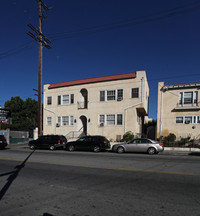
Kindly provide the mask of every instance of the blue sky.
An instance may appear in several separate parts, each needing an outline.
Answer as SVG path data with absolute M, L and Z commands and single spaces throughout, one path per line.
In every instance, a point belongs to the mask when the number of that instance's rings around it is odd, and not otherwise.
M 200 82 L 200 29 L 199 25 L 200 15 L 200 1 L 186 0 L 139 0 L 141 1 L 130 0 L 44 0 L 47 6 L 52 8 L 46 13 L 47 17 L 43 22 L 43 33 L 52 41 L 51 45 L 52 49 L 43 48 L 43 72 L 42 76 L 43 84 L 60 82 L 123 73 L 133 72 L 139 70 L 146 70 L 150 91 L 149 117 L 156 119 L 157 99 L 157 85 L 159 81 L 163 81 L 167 84 L 185 83 L 194 82 Z M 0 24 L 1 32 L 0 39 L 1 43 L 0 56 L 0 72 L 1 78 L 0 93 L 0 105 L 4 106 L 5 101 L 10 100 L 12 96 L 19 96 L 24 100 L 29 97 L 37 100 L 33 88 L 37 89 L 38 81 L 38 43 L 26 34 L 31 29 L 26 25 L 30 23 L 38 28 L 38 9 L 36 0 L 7 0 L 1 1 L 0 14 Z

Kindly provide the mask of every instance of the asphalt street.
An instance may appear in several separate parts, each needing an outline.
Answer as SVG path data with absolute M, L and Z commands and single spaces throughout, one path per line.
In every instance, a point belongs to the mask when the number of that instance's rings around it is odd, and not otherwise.
M 105 215 L 171 215 L 181 215 L 200 216 L 200 157 L 198 154 L 178 153 L 174 154 L 169 152 L 157 155 L 137 154 L 120 154 L 109 152 L 94 153 L 92 152 L 68 152 L 60 150 L 56 151 L 42 150 L 30 151 L 32 150 L 17 147 L 13 147 L 0 152 L 0 216 L 25 215 L 36 216 L 55 216 L 59 215 L 82 216 Z

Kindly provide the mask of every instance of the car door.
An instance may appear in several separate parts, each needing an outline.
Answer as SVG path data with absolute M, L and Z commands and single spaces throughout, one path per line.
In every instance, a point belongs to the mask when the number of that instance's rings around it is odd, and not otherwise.
M 91 151 L 89 150 L 93 149 L 93 142 L 92 137 L 88 136 L 86 137 L 85 138 L 84 145 L 83 146 L 83 150 L 87 151 Z
M 36 144 L 38 148 L 45 148 L 46 147 L 47 137 L 48 136 L 40 136 L 37 141 Z
M 58 136 L 50 135 L 48 135 L 47 138 L 47 143 L 46 141 L 47 145 L 46 143 L 47 148 L 48 148 L 52 145 L 56 147 L 59 147 L 57 140 L 58 140 Z
M 137 145 L 137 151 L 140 152 L 146 152 L 148 148 L 148 140 L 146 139 L 140 139 L 139 143 Z
M 66 138 L 63 136 L 59 136 L 60 146 L 61 147 L 65 147 L 65 145 L 67 142 Z
M 77 140 L 75 144 L 75 148 L 78 150 L 85 150 L 86 149 L 87 137 L 81 137 L 81 138 Z
M 128 152 L 137 152 L 137 148 L 139 141 L 139 139 L 133 139 L 135 140 L 131 140 L 129 143 L 125 144 L 126 150 Z
M 98 137 L 93 136 L 95 137 L 93 137 L 92 136 L 88 137 L 88 138 L 86 146 L 86 150 L 90 150 L 89 151 L 93 150 L 96 145 L 100 146 L 99 145 L 99 142 Z

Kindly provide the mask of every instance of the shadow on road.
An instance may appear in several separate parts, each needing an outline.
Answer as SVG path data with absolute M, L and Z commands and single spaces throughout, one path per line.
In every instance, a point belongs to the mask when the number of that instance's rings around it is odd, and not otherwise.
M 188 155 L 195 156 L 200 156 L 200 152 L 191 152 L 193 153 L 189 153 Z
M 0 202 L 1 200 L 4 196 L 9 188 L 13 182 L 17 177 L 22 168 L 24 168 L 26 163 L 31 156 L 34 152 L 33 150 L 24 161 L 19 165 L 18 165 L 14 168 L 15 170 L 13 171 L 1 174 L 0 173 L 0 177 L 8 175 L 11 175 L 7 178 L 7 182 L 0 191 Z
M 43 216 L 55 216 L 53 215 L 48 213 L 44 213 Z

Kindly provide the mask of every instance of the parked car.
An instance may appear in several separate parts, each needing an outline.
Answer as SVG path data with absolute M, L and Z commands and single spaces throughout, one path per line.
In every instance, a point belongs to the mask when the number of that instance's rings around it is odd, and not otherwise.
M 113 151 L 118 153 L 131 152 L 148 152 L 146 153 L 153 155 L 151 154 L 156 154 L 163 151 L 164 149 L 164 145 L 153 140 L 145 138 L 141 138 L 139 139 L 134 139 L 127 143 L 117 144 L 113 145 L 112 149 Z
M 72 151 L 77 150 L 93 151 L 96 152 L 102 151 L 110 148 L 110 143 L 109 141 L 106 137 L 102 136 L 84 136 L 75 141 L 69 142 L 64 146 L 66 146 L 66 150 Z
M 8 145 L 5 137 L 3 136 L 5 135 L 0 135 L 0 149 L 6 149 L 4 148 Z
M 63 135 L 43 135 L 45 136 L 40 136 L 39 138 L 35 140 L 29 141 L 29 148 L 33 150 L 36 149 L 46 149 L 55 150 L 57 148 L 64 148 L 67 142 L 66 136 L 65 138 Z

